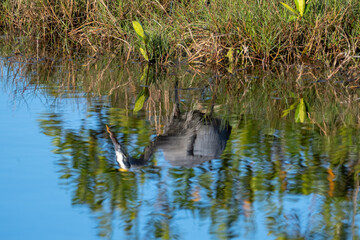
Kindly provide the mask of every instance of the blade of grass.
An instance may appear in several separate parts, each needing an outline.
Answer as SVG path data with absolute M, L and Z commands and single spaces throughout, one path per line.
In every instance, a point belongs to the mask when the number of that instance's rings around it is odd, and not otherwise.
M 281 2 L 280 2 L 283 6 L 292 12 L 296 15 L 299 16 L 299 15 L 295 10 L 285 3 Z

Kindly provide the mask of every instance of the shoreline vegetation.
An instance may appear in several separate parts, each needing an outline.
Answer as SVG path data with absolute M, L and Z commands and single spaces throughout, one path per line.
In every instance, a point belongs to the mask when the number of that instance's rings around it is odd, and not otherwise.
M 42 105 L 41 112 L 35 109 L 40 131 L 51 140 L 58 175 L 62 185 L 71 189 L 72 206 L 87 207 L 96 221 L 99 236 L 110 239 L 122 230 L 127 236 L 137 238 L 143 234 L 136 231 L 146 223 L 150 223 L 145 234 L 166 238 L 177 238 L 176 216 L 178 209 L 194 213 L 195 218 L 209 219 L 212 237 L 234 237 L 244 216 L 245 224 L 253 222 L 258 205 L 266 198 L 265 221 L 269 234 L 279 239 L 333 236 L 340 239 L 360 231 L 356 223 L 360 169 L 360 0 L 309 0 L 303 8 L 291 0 L 48 0 L 1 0 L 0 5 L 0 60 L 1 90 L 9 94 L 9 106 L 16 110 L 30 106 L 35 98 Z M 156 135 L 162 135 L 178 104 L 183 111 L 196 111 L 220 118 L 231 125 L 232 131 L 220 161 L 196 168 L 172 168 L 159 164 L 157 159 L 139 171 L 120 173 L 112 168 L 107 141 L 106 125 L 111 126 L 134 157 L 140 156 Z M 311 200 L 310 210 L 314 210 L 308 225 L 291 209 L 284 208 L 284 199 L 295 203 L 294 195 Z M 147 201 L 141 189 L 155 182 L 159 194 Z M 149 214 L 146 207 L 160 206 Z M 256 225 L 245 225 L 245 229 L 256 229 Z M 27 117 L 18 110 L 16 117 Z M 136 216 L 146 216 L 140 221 L 136 220 Z M 165 178 L 170 185 L 162 184 Z
M 173 111 L 171 103 L 176 89 L 184 96 L 193 96 L 186 103 L 182 101 L 182 107 L 188 110 L 200 110 L 205 113 L 213 111 L 215 115 L 222 116 L 234 116 L 243 116 L 243 120 L 252 119 L 265 120 L 272 124 L 280 124 L 279 118 L 294 123 L 303 123 L 305 128 L 314 128 L 323 136 L 333 136 L 341 127 L 360 128 L 360 107 L 359 83 L 355 80 L 360 77 L 359 72 L 354 71 L 352 75 L 348 75 L 348 70 L 342 70 L 332 76 L 331 81 L 326 80 L 331 70 L 306 67 L 302 69 L 279 67 L 270 71 L 265 71 L 261 68 L 248 68 L 233 74 L 223 73 L 217 69 L 212 70 L 183 65 L 165 67 L 155 64 L 149 65 L 138 63 L 124 64 L 121 57 L 107 56 L 92 59 L 87 57 L 75 60 L 71 59 L 56 61 L 29 62 L 27 57 L 19 55 L 2 60 L 0 67 L 1 73 L 10 86 L 15 85 L 14 99 L 29 99 L 28 94 L 33 95 L 44 94 L 54 99 L 71 98 L 78 95 L 87 96 L 90 103 L 92 98 L 103 98 L 114 106 L 123 108 L 127 115 L 145 114 L 145 118 L 157 125 L 156 130 L 160 129 Z M 159 114 L 168 117 L 164 119 L 155 117 Z M 7 74 L 12 71 L 16 74 Z M 233 125 L 239 124 L 233 121 Z
M 133 26 L 134 21 L 140 23 L 147 37 L 146 49 L 149 60 L 163 65 L 182 62 L 194 64 L 202 64 L 227 68 L 231 71 L 235 66 L 247 66 L 277 64 L 290 65 L 300 63 L 327 67 L 332 69 L 348 66 L 358 66 L 360 53 L 360 0 L 311 0 L 306 2 L 306 9 L 298 10 L 299 0 L 292 1 L 264 0 L 142 0 L 127 1 L 85 0 L 81 1 L 65 0 L 5 0 L 0 2 L 0 23 L 3 36 L 23 36 L 33 39 L 36 44 L 46 45 L 49 50 L 60 49 L 66 52 L 84 50 L 91 55 L 110 52 L 123 57 L 127 61 L 135 59 L 146 62 L 140 50 L 142 43 Z

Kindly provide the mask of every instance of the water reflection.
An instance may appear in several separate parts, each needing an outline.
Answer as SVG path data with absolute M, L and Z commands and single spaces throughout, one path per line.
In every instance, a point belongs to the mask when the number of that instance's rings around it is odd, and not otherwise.
M 192 111 L 179 115 L 174 115 L 169 124 L 165 128 L 164 134 L 156 138 L 155 141 L 154 147 L 161 149 L 166 160 L 170 162 L 172 166 L 193 167 L 201 163 L 220 157 L 225 147 L 231 131 L 231 126 L 226 122 L 220 119 L 205 115 L 198 111 Z
M 63 129 L 56 131 L 57 119 L 56 115 L 49 115 L 48 125 L 42 120 L 42 129 L 54 130 L 54 143 L 57 147 L 55 152 L 61 154 L 63 159 L 59 161 L 61 176 L 74 192 L 73 204 L 88 205 L 98 219 L 99 235 L 110 237 L 116 231 L 113 226 L 116 218 L 120 223 L 121 229 L 128 238 L 153 236 L 149 238 L 182 239 L 182 233 L 201 223 L 208 227 L 201 228 L 207 235 L 219 238 L 248 238 L 255 239 L 264 236 L 286 239 L 336 237 L 347 239 L 353 231 L 358 235 L 358 226 L 351 227 L 351 219 L 356 217 L 356 207 L 351 196 L 356 196 L 354 179 L 358 179 L 357 174 L 348 164 L 358 158 L 359 152 L 345 140 L 349 135 L 337 135 L 333 140 L 334 148 L 315 131 L 290 122 L 283 122 L 270 131 L 266 120 L 241 119 L 230 135 L 229 127 L 217 128 L 222 125 L 217 117 L 203 125 L 204 115 L 195 110 L 172 117 L 161 136 L 152 137 L 151 128 L 144 119 L 133 116 L 123 117 L 122 121 L 115 127 L 120 144 L 130 147 L 130 155 L 138 155 L 147 161 L 145 166 L 129 172 L 114 172 L 112 163 L 113 155 L 104 126 L 116 111 L 106 108 L 89 114 L 95 114 L 98 121 L 95 129 L 85 125 L 76 130 Z M 215 142 L 210 151 L 201 152 L 202 157 L 197 157 L 198 149 L 192 140 L 195 125 L 202 136 L 215 135 L 206 138 L 208 147 Z M 359 142 L 357 131 L 348 131 L 354 141 Z M 188 118 L 196 122 L 188 128 L 183 127 Z M 175 126 L 181 126 L 181 131 L 172 132 Z M 221 159 L 211 160 L 222 152 Z M 171 166 L 166 165 L 164 161 L 171 161 Z M 160 154 L 151 154 L 161 149 Z M 178 142 L 184 141 L 183 146 Z
M 163 134 L 157 136 L 145 149 L 141 157 L 137 159 L 129 156 L 124 147 L 119 143 L 115 134 L 107 126 L 107 131 L 112 141 L 116 155 L 116 159 L 121 169 L 128 169 L 132 166 L 142 166 L 146 164 L 152 156 L 154 152 L 159 149 L 163 152 L 165 160 L 169 161 L 172 166 L 189 167 L 193 167 L 201 163 L 220 157 L 225 147 L 231 131 L 231 127 L 228 122 L 222 121 L 221 119 L 212 117 L 196 110 L 181 114 L 177 106 L 169 122 L 165 127 Z
M 136 69 L 126 70 L 114 67 L 115 71 L 102 71 L 101 76 L 107 76 L 101 85 L 96 71 L 91 73 L 81 69 L 71 77 L 84 81 L 79 88 L 72 88 L 72 82 L 59 94 L 56 84 L 60 74 L 54 70 L 52 81 L 27 82 L 25 93 L 31 89 L 42 98 L 57 99 L 52 108 L 45 108 L 38 117 L 40 131 L 51 138 L 60 181 L 71 193 L 71 201 L 74 206 L 86 206 L 96 221 L 99 237 L 111 239 L 191 239 L 195 238 L 210 239 L 359 239 L 359 202 L 358 198 L 360 163 L 360 135 L 353 116 L 337 104 L 330 107 L 316 97 L 317 88 L 310 88 L 302 93 L 315 110 L 309 113 L 315 119 L 317 111 L 327 116 L 315 123 L 296 123 L 291 119 L 280 118 L 282 110 L 288 108 L 282 100 L 272 99 L 273 95 L 289 95 L 281 88 L 270 91 L 262 89 L 247 76 L 224 77 L 219 81 L 211 81 L 190 71 L 172 74 L 155 74 L 161 70 L 150 70 L 158 79 L 148 86 L 149 98 L 142 111 L 133 114 L 134 102 L 143 82 L 125 82 L 129 79 L 141 79 L 142 72 Z M 130 157 L 145 160 L 140 163 L 141 167 L 125 172 L 118 172 L 114 167 L 114 143 L 127 148 Z M 91 89 L 96 89 L 96 93 L 112 93 L 111 98 L 83 97 L 85 89 L 89 89 L 88 95 L 96 94 Z M 234 92 L 229 85 L 242 81 L 246 83 Z M 110 125 L 114 135 L 112 141 L 105 126 Z M 114 79 L 121 79 L 115 84 L 121 88 L 108 87 Z M 270 80 L 264 77 L 263 85 L 268 89 Z M 42 95 L 33 90 L 41 83 Z M 88 108 L 75 108 L 79 101 Z M 347 105 L 345 109 L 356 109 L 356 105 Z M 98 69 L 104 69 L 104 63 L 98 63 Z M 85 82 L 86 76 L 96 83 Z M 321 95 L 328 101 L 333 97 L 325 95 Z

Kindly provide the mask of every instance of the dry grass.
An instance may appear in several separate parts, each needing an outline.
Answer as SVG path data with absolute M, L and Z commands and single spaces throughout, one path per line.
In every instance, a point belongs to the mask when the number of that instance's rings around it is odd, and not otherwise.
M 309 64 L 322 64 L 333 67 L 341 65 L 355 64 L 360 54 L 360 22 L 360 2 L 349 0 L 318 0 L 310 1 L 310 11 L 303 19 L 291 22 L 288 20 L 289 14 L 278 1 L 246 0 L 229 1 L 225 0 L 214 1 L 194 0 L 146 0 L 124 1 L 88 0 L 84 1 L 66 0 L 3 0 L 1 6 L 0 22 L 6 34 L 19 34 L 33 37 L 42 41 L 51 46 L 61 47 L 67 51 L 80 48 L 95 52 L 111 51 L 124 56 L 127 61 L 131 56 L 140 57 L 137 45 L 138 40 L 130 22 L 136 20 L 141 21 L 151 40 L 152 55 L 158 62 L 165 63 L 181 61 L 226 66 L 230 63 L 226 56 L 231 48 L 234 63 L 240 65 L 268 64 L 273 63 L 291 64 L 301 62 Z

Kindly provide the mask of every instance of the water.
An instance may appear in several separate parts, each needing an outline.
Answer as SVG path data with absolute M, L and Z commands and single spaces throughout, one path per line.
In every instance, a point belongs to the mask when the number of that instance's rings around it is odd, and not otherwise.
M 277 76 L 262 76 L 258 73 L 240 73 L 234 75 L 207 73 L 200 69 L 174 67 L 163 69 L 143 66 L 136 63 L 125 66 L 115 59 L 107 59 L 89 63 L 68 61 L 53 63 L 29 64 L 24 61 L 13 61 L 9 58 L 1 61 L 2 73 L 0 84 L 0 162 L 0 239 L 247 239 L 360 239 L 360 222 L 358 193 L 359 185 L 359 130 L 357 126 L 357 112 L 357 91 L 346 95 L 340 87 L 336 97 L 321 89 L 329 86 L 303 87 L 301 96 L 296 95 L 298 87 L 288 83 L 291 79 L 279 80 Z M 144 160 L 142 164 L 127 171 L 119 171 L 112 142 L 106 130 L 108 124 L 121 145 L 125 147 L 131 157 Z M 302 97 L 310 107 L 310 118 L 304 123 L 295 123 L 295 108 L 287 117 L 281 117 L 282 111 Z M 136 101 L 145 95 L 146 102 Z M 323 91 L 320 98 L 315 91 Z M 275 79 L 281 83 L 274 87 Z

